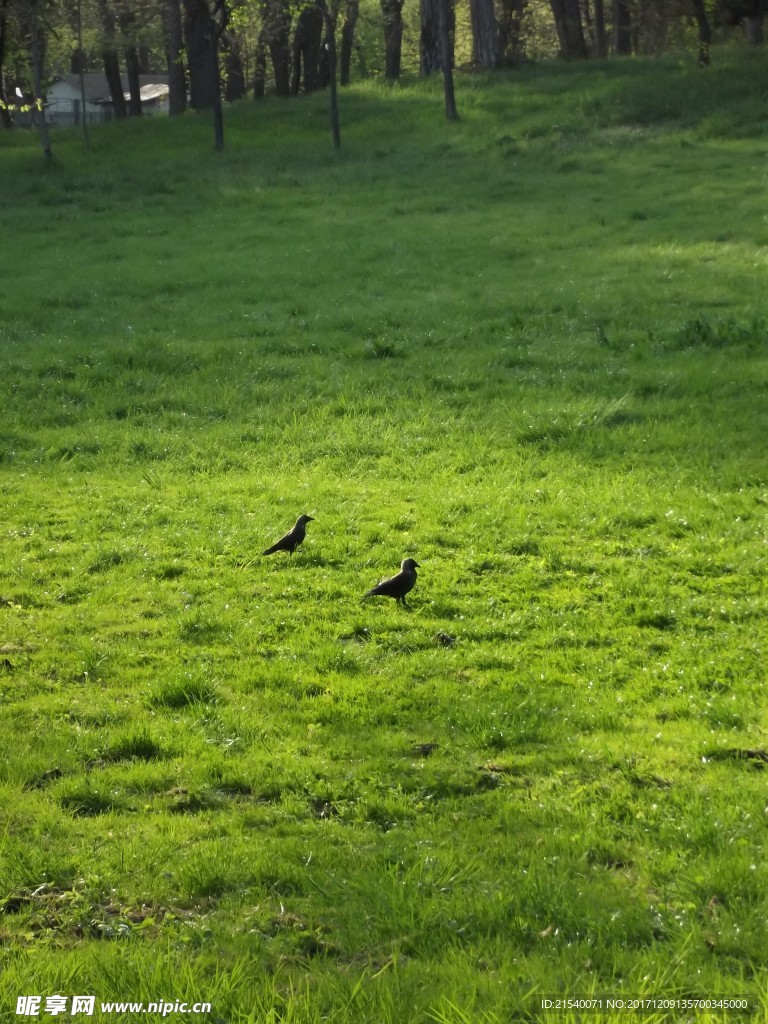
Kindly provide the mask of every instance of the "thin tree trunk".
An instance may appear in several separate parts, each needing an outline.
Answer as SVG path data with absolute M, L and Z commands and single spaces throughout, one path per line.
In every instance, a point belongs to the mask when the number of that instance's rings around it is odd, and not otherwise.
M 698 62 L 700 66 L 705 66 L 709 64 L 710 56 L 711 34 L 711 29 L 705 7 L 704 0 L 692 0 L 694 10 L 694 14 L 698 28 Z
M 338 102 L 336 80 L 337 76 L 336 65 L 336 52 L 334 19 L 326 6 L 324 11 L 329 79 L 329 107 L 331 128 L 334 150 L 340 150 L 341 144 Z
M 345 16 L 341 31 L 340 68 L 340 86 L 349 85 L 351 74 L 351 60 L 354 42 L 355 29 L 359 14 L 359 0 L 347 0 L 345 8 Z
M 186 80 L 183 58 L 183 35 L 181 11 L 178 0 L 166 0 L 162 10 L 164 44 L 169 78 L 169 115 L 178 116 L 186 110 L 187 103 Z
M 45 117 L 42 83 L 43 79 L 43 45 L 40 35 L 37 4 L 33 4 L 30 14 L 30 52 L 33 74 L 34 89 L 35 115 L 38 124 L 41 143 L 44 157 L 47 163 L 52 160 L 52 152 L 48 130 Z
M 81 108 L 82 125 L 83 137 L 86 148 L 90 148 L 90 141 L 87 123 L 86 98 L 84 72 L 82 28 L 82 19 L 81 0 L 77 0 L 76 14 L 77 24 L 77 36 L 79 60 L 78 65 L 79 82 L 80 86 Z
M 455 98 L 453 75 L 454 54 L 451 27 L 453 20 L 453 9 L 450 5 L 450 0 L 438 0 L 439 6 L 439 27 L 441 47 L 441 57 L 444 87 L 445 114 L 448 120 L 453 121 L 458 120 L 458 115 Z
M 265 30 L 262 28 L 258 38 L 255 56 L 255 66 L 253 92 L 254 100 L 259 100 L 264 98 L 265 94 L 266 72 L 266 63 L 267 45 L 265 35 Z
M 4 89 L 4 63 L 5 49 L 7 34 L 7 12 L 8 0 L 0 0 L 0 121 L 5 129 L 11 129 L 13 126 L 13 120 Z
M 113 12 L 110 8 L 107 0 L 99 0 L 99 11 L 102 25 L 103 39 L 102 59 L 106 79 L 112 103 L 113 116 L 117 119 L 125 119 L 128 115 L 127 107 L 121 78 L 118 55 L 115 42 L 115 17 Z
M 605 20 L 604 0 L 594 0 L 594 24 L 595 56 L 598 58 L 604 58 L 608 52 L 608 47 Z
M 214 146 L 216 150 L 220 151 L 224 149 L 224 130 L 222 101 L 220 89 L 217 89 L 214 99 L 213 108 L 214 138 Z
M 138 49 L 135 39 L 136 14 L 130 5 L 123 4 L 119 7 L 117 16 L 123 42 L 128 85 L 128 114 L 132 117 L 142 116 L 142 107 L 140 89 L 140 61 Z
M 214 98 L 213 107 L 214 139 L 215 150 L 220 151 L 224 149 L 224 126 L 221 84 L 218 55 L 219 49 L 219 41 L 226 30 L 229 16 L 228 10 L 224 1 L 215 0 L 214 13 L 210 15 L 210 29 L 208 39 L 210 54 L 209 70 L 212 77 L 211 86 Z
M 129 95 L 128 108 L 129 116 L 134 117 L 142 115 L 142 106 L 140 90 L 140 70 L 138 50 L 133 44 L 126 47 L 125 52 Z

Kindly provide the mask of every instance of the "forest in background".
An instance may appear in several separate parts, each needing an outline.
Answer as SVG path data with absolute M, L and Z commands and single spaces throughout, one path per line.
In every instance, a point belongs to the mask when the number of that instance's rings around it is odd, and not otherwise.
M 292 95 L 328 86 L 337 48 L 340 84 L 377 75 L 395 82 L 403 73 L 428 75 L 450 67 L 485 70 L 550 57 L 578 60 L 614 55 L 655 55 L 688 48 L 702 65 L 708 63 L 711 44 L 739 31 L 754 45 L 762 43 L 767 0 L 317 0 L 0 0 L 0 117 L 5 128 L 12 128 L 20 111 L 43 107 L 46 85 L 60 74 L 104 71 L 116 119 L 142 114 L 139 75 L 160 72 L 168 76 L 170 114 L 180 114 L 188 107 L 203 109 L 250 95 L 257 99 L 267 94 Z

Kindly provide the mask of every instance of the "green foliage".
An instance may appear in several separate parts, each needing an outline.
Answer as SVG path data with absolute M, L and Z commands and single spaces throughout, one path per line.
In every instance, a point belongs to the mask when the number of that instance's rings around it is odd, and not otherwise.
M 541 1010 L 542 995 L 747 996 L 754 1020 L 766 1019 L 764 588 L 766 301 L 757 273 L 767 239 L 760 190 L 765 142 L 743 83 L 765 93 L 765 68 L 721 55 L 705 75 L 737 130 L 711 122 L 711 94 L 662 122 L 637 124 L 649 91 L 686 89 L 687 68 L 641 62 L 458 79 L 461 123 L 443 124 L 437 84 L 355 87 L 344 94 L 345 150 L 332 154 L 323 98 L 236 107 L 227 113 L 227 151 L 214 155 L 205 118 L 103 126 L 86 154 L 76 133 L 58 135 L 54 167 L 41 167 L 34 140 L 0 137 L 5 171 L 0 229 L 12 252 L 0 301 L 4 543 L 0 557 L 0 732 L 0 913 L 2 1013 L 23 993 L 94 993 L 98 999 L 211 1001 L 213 1021 L 577 1021 Z M 360 597 L 409 554 L 422 563 L 410 610 Z M 303 510 L 316 517 L 294 557 L 258 555 Z

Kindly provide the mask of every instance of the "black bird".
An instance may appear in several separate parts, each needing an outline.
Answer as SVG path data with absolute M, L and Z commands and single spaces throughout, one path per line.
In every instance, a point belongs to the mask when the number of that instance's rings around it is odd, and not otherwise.
M 415 585 L 417 577 L 416 568 L 421 566 L 412 558 L 405 558 L 401 564 L 401 571 L 391 578 L 384 580 L 364 594 L 363 597 L 376 596 L 386 596 L 394 598 L 397 602 L 406 607 L 405 595 L 409 593 Z
M 262 553 L 264 555 L 269 555 L 278 551 L 287 551 L 290 557 L 296 549 L 304 540 L 306 533 L 306 525 L 309 521 L 313 521 L 315 517 L 305 514 L 301 514 L 298 518 L 294 527 L 274 544 Z

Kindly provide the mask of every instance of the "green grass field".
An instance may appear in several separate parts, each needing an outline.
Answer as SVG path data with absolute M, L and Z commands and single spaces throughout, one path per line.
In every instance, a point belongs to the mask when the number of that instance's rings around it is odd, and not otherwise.
M 33 136 L 0 135 L 1 359 L 0 475 L 4 513 L 0 576 L 0 1021 L 15 1020 L 19 996 L 95 995 L 94 1021 L 162 1020 L 159 1014 L 99 1010 L 101 1001 L 211 1002 L 210 1015 L 172 1012 L 164 1019 L 249 1024 L 768 1021 L 765 680 L 768 322 L 764 55 L 719 52 L 706 72 L 675 60 L 547 67 L 458 81 L 459 124 L 444 123 L 438 83 L 362 84 L 341 93 L 343 152 L 332 152 L 324 96 L 238 106 L 226 112 L 226 151 L 216 154 L 205 116 L 101 127 L 86 152 L 77 133 L 54 134 L 54 166 L 45 167 Z M 659 1007 L 638 1014 L 541 1009 L 545 997 L 749 1000 L 749 1013 Z M 422 564 L 409 609 L 360 596 L 409 554 Z M 304 511 L 316 517 L 296 556 L 260 555 Z

